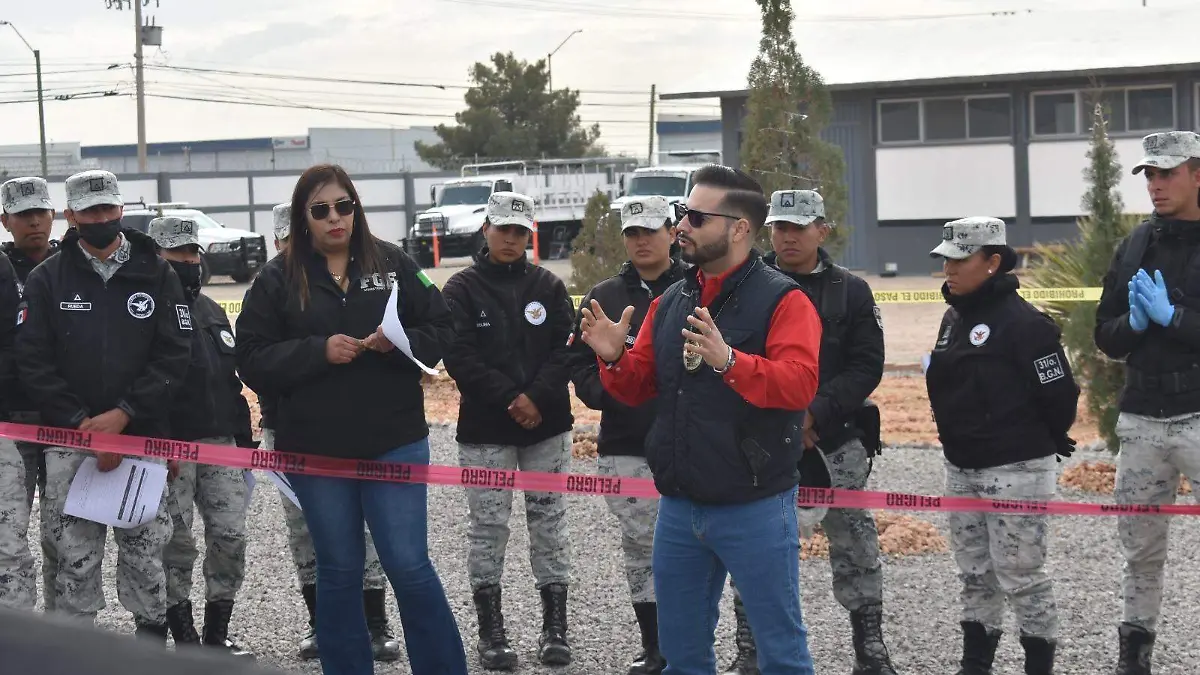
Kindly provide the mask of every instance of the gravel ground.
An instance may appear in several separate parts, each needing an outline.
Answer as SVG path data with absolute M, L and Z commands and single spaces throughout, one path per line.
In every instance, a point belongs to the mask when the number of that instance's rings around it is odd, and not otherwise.
M 1069 517 L 1055 520 L 1051 557 L 1063 621 L 1064 638 L 1057 673 L 1084 675 L 1110 671 L 1116 660 L 1116 623 L 1119 619 L 1119 557 L 1112 517 Z M 622 673 L 640 645 L 623 575 L 616 522 L 598 497 L 575 497 L 570 505 L 576 579 L 569 608 L 574 664 L 557 672 L 581 674 Z M 259 485 L 251 505 L 252 536 L 247 577 L 234 617 L 234 638 L 259 655 L 260 662 L 298 673 L 320 673 L 318 664 L 297 661 L 293 653 L 303 631 L 305 616 L 288 550 L 278 494 L 272 487 Z M 885 561 L 886 633 L 898 670 L 905 675 L 955 671 L 959 651 L 958 584 L 949 554 Z M 1196 520 L 1175 519 L 1167 581 L 1176 588 L 1165 601 L 1154 671 L 1162 675 L 1190 673 L 1200 656 L 1200 641 L 1181 612 L 1200 604 L 1200 555 L 1183 543 L 1200 538 Z M 482 672 L 473 657 L 475 620 L 464 570 L 466 506 L 461 489 L 435 488 L 430 491 L 430 546 L 466 641 L 472 672 Z M 803 606 L 818 673 L 846 673 L 853 664 L 846 614 L 831 596 L 828 561 L 815 559 L 802 565 Z M 529 567 L 522 500 L 515 506 L 506 584 L 506 623 L 520 657 L 519 673 L 556 672 L 536 664 L 536 638 L 541 612 Z M 886 450 L 873 475 L 871 488 L 937 494 L 943 485 L 940 453 L 932 449 L 898 448 Z M 110 541 L 105 569 L 109 607 L 100 616 L 101 625 L 120 632 L 132 632 L 131 620 L 117 601 L 114 582 L 115 546 Z M 1011 618 L 997 661 L 996 675 L 1022 673 L 1020 652 Z M 726 666 L 733 654 L 731 599 L 726 592 L 717 637 L 718 666 Z M 453 429 L 435 427 L 431 439 L 435 463 L 456 462 Z M 408 673 L 407 664 L 377 665 L 377 673 Z M 194 602 L 202 605 L 203 587 L 198 566 Z M 923 514 L 944 531 L 946 519 L 940 514 Z M 1070 463 L 1107 457 L 1081 452 Z M 573 471 L 591 472 L 590 463 L 576 460 Z M 1090 499 L 1077 493 L 1065 493 L 1063 499 Z M 393 626 L 399 633 L 399 621 L 392 607 Z

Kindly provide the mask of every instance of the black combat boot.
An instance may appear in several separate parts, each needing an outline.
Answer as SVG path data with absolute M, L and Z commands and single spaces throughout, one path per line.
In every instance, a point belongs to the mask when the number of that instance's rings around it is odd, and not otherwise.
M 633 608 L 640 628 L 643 651 L 634 661 L 629 670 L 627 675 L 660 675 L 667 664 L 659 649 L 658 632 L 657 607 L 656 603 L 634 603 Z
M 371 638 L 374 661 L 389 662 L 398 660 L 400 655 L 400 645 L 391 633 L 386 612 L 386 589 L 364 589 L 363 595 L 366 620 Z
M 190 600 L 186 600 L 166 610 L 167 623 L 172 637 L 177 648 L 196 645 L 200 645 L 200 637 L 194 625 L 193 609 Z
M 168 635 L 169 629 L 167 624 L 151 624 L 138 622 L 135 628 L 135 638 L 142 640 L 161 646 L 165 649 Z
M 1126 623 L 1122 623 L 1119 627 L 1119 658 L 1116 675 L 1150 675 L 1152 651 L 1155 639 L 1155 634 L 1141 627 Z
M 1056 649 L 1056 641 L 1025 635 L 1021 635 L 1020 641 L 1025 653 L 1025 675 L 1052 675 Z
M 884 642 L 882 628 L 882 608 L 878 605 L 867 605 L 851 612 L 852 638 L 855 655 L 855 664 L 852 675 L 897 675 Z
M 316 604 L 316 585 L 306 585 L 301 588 L 302 594 L 308 613 L 309 618 L 308 623 L 309 629 L 300 642 L 299 649 L 299 657 L 303 660 L 312 660 L 320 658 L 315 628 Z
M 477 647 L 481 665 L 488 670 L 512 671 L 517 666 L 517 654 L 508 643 L 503 622 L 501 598 L 501 588 L 498 584 L 481 588 L 474 592 L 473 599 L 477 612 L 479 631 Z
M 740 595 L 734 595 L 734 610 L 736 622 L 735 642 L 737 649 L 737 655 L 725 672 L 725 675 L 759 675 L 756 646 Z
M 567 639 L 567 602 L 568 588 L 566 584 L 547 584 L 540 590 L 543 612 L 543 624 L 539 642 L 539 659 L 542 664 L 550 666 L 564 666 L 570 664 L 572 654 Z
M 213 600 L 205 603 L 205 622 L 202 641 L 205 646 L 218 648 L 235 657 L 251 660 L 255 660 L 255 654 L 243 649 L 228 639 L 228 629 L 234 606 L 234 600 Z
M 961 625 L 963 630 L 963 655 L 960 669 L 956 675 L 992 675 L 992 667 L 996 651 L 1002 634 L 1001 630 L 989 632 L 983 624 L 976 622 L 969 622 L 963 621 Z

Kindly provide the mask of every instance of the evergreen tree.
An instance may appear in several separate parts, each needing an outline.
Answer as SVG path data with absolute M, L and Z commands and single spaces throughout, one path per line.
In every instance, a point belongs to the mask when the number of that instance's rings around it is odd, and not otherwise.
M 843 247 L 847 236 L 846 210 L 847 199 L 843 181 L 845 166 L 840 148 L 821 139 L 819 134 L 832 116 L 831 99 L 820 75 L 804 63 L 798 51 L 791 29 L 794 18 L 790 0 L 756 0 L 762 15 L 762 34 L 758 53 L 751 66 L 748 79 L 749 91 L 741 151 L 742 167 L 760 182 L 767 193 L 788 189 L 814 189 L 823 195 L 828 220 L 837 223 L 825 245 L 834 256 Z M 759 242 L 765 248 L 769 248 L 769 234 L 765 227 Z
M 1078 219 L 1079 239 L 1063 245 L 1061 250 L 1039 246 L 1041 261 L 1034 269 L 1035 284 L 1049 288 L 1100 287 L 1116 248 L 1140 221 L 1142 217 L 1124 214 L 1123 199 L 1118 191 L 1121 169 L 1114 145 L 1108 134 L 1108 111 L 1097 91 L 1091 95 L 1093 108 L 1088 167 L 1083 170 L 1089 187 L 1080 204 L 1088 215 Z M 1123 364 L 1107 358 L 1095 345 L 1093 338 L 1097 305 L 1093 302 L 1046 303 L 1044 309 L 1053 316 L 1062 328 L 1064 344 L 1071 357 L 1073 370 L 1084 387 L 1088 409 L 1097 421 L 1100 432 L 1110 450 L 1115 452 L 1118 447 L 1115 428 L 1118 413 L 1116 402 L 1124 382 Z
M 570 292 L 576 295 L 583 295 L 599 282 L 616 274 L 627 259 L 627 255 L 620 230 L 620 215 L 613 211 L 610 198 L 606 193 L 598 191 L 588 201 L 581 230 L 572 242 Z
M 456 170 L 466 163 L 528 158 L 570 158 L 596 155 L 604 150 L 595 145 L 600 135 L 599 125 L 583 128 L 578 114 L 579 92 L 566 89 L 548 91 L 548 76 L 545 59 L 532 63 L 515 58 L 512 53 L 496 53 L 491 58 L 491 64 L 475 63 L 470 72 L 474 84 L 464 95 L 467 109 L 455 115 L 457 125 L 438 125 L 435 130 L 442 142 L 433 144 L 417 141 L 414 146 L 421 159 L 439 168 Z

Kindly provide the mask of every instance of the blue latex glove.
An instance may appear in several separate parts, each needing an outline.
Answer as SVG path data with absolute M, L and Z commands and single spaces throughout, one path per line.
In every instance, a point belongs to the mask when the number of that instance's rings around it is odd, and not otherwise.
M 1138 301 L 1145 311 L 1150 320 L 1164 327 L 1168 326 L 1174 316 L 1175 308 L 1171 303 L 1161 271 L 1156 270 L 1153 281 L 1144 269 L 1139 271 L 1135 278 Z
M 1132 278 L 1128 285 L 1129 293 L 1128 301 L 1129 307 L 1129 321 L 1130 325 L 1135 332 L 1141 333 L 1148 329 L 1149 323 L 1149 318 L 1144 307 L 1140 304 L 1137 294 L 1137 285 Z

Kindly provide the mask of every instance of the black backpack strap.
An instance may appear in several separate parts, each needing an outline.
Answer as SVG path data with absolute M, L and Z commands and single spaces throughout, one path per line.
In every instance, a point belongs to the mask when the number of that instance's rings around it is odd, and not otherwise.
M 823 322 L 835 323 L 843 319 L 847 312 L 847 277 L 845 269 L 835 264 L 831 264 L 831 268 L 829 272 L 829 282 L 822 291 L 819 310 L 819 314 Z
M 1119 277 L 1117 281 L 1121 285 L 1127 284 L 1140 267 L 1146 251 L 1149 245 L 1153 229 L 1150 222 L 1143 222 L 1132 233 L 1118 267 Z

